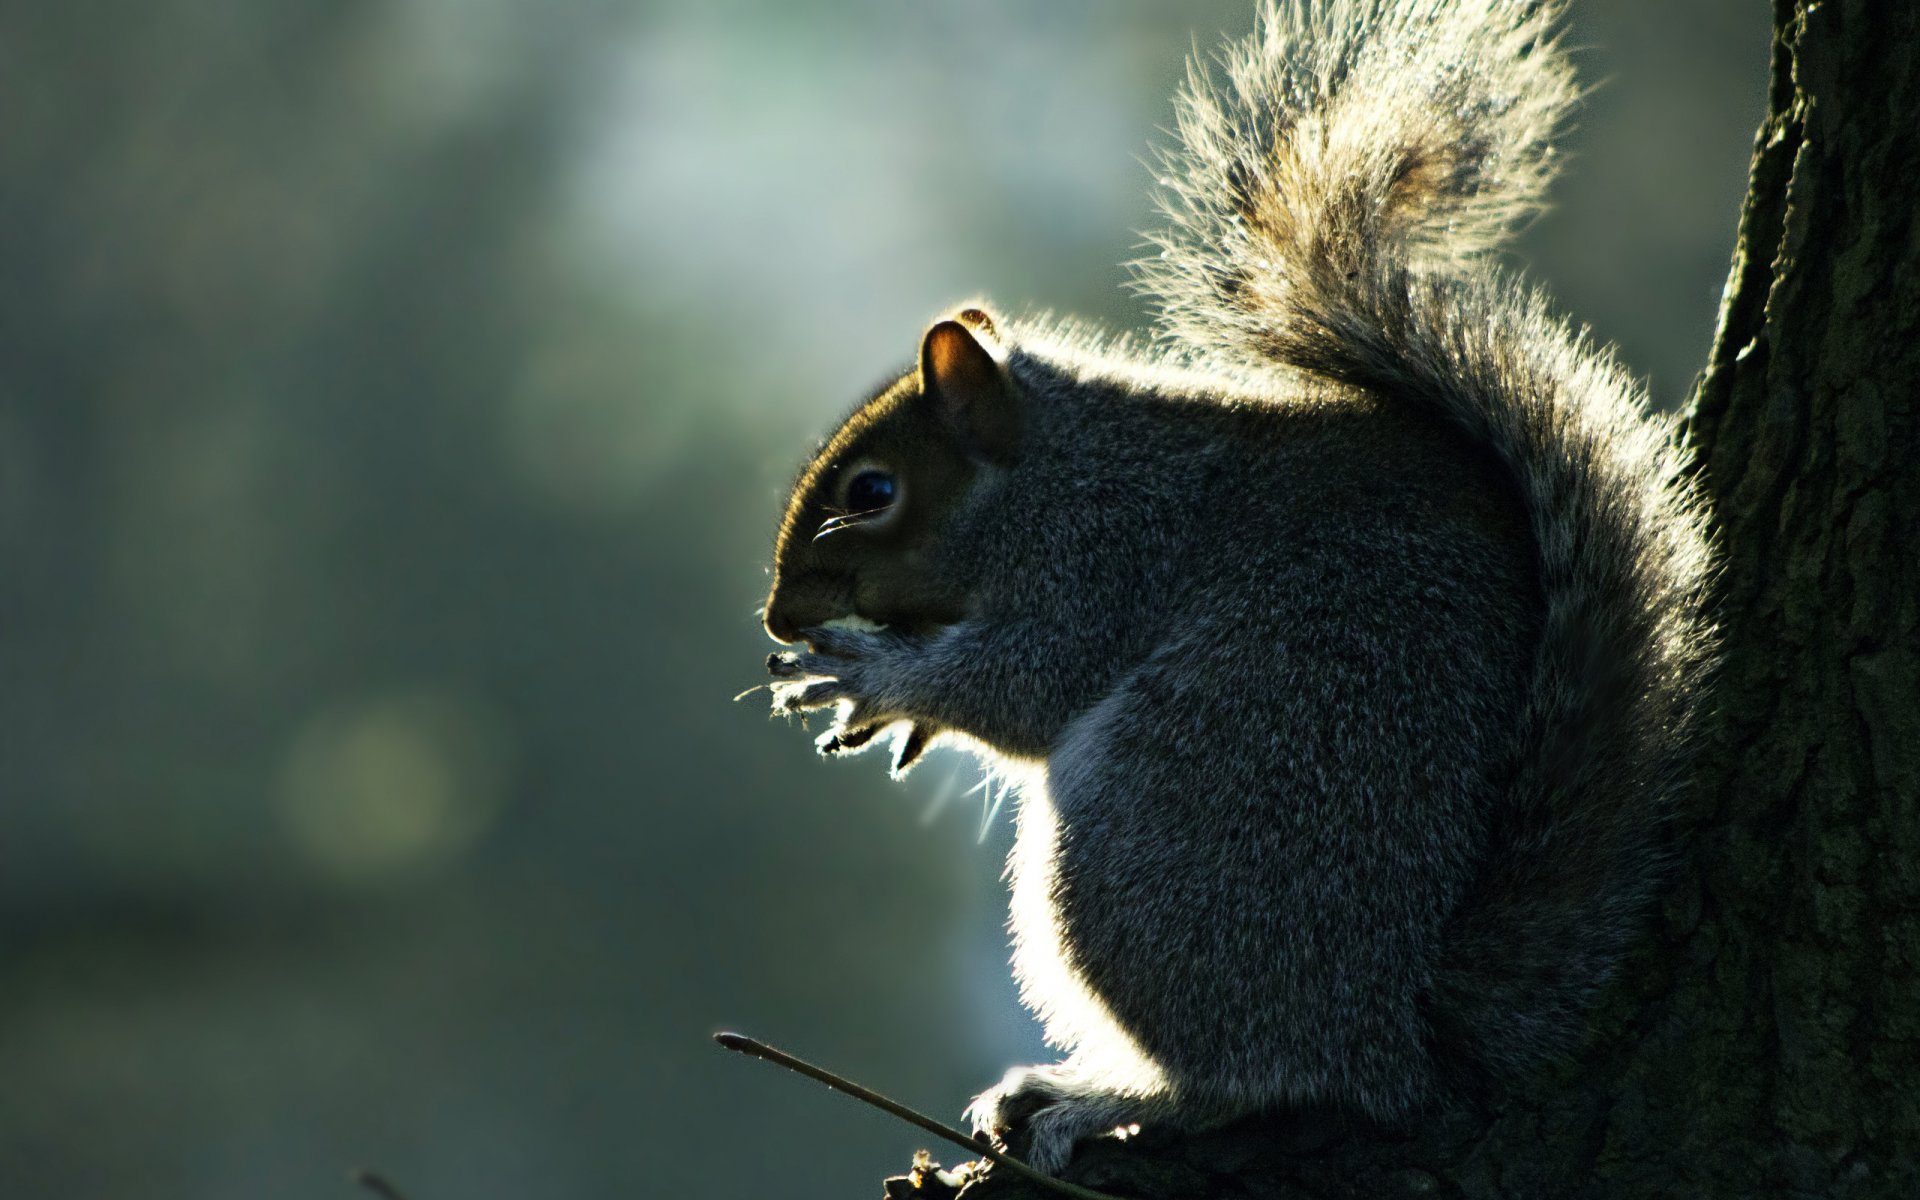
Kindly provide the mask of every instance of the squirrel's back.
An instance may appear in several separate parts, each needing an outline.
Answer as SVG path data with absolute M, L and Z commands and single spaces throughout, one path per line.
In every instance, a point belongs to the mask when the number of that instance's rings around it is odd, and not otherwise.
M 1180 101 L 1179 146 L 1165 158 L 1163 207 L 1173 222 L 1139 275 L 1170 339 L 1242 370 L 1263 366 L 1327 379 L 1449 424 L 1497 460 L 1524 508 L 1533 546 L 1542 621 L 1514 734 L 1523 751 L 1494 813 L 1478 877 L 1448 924 L 1430 999 L 1438 1043 L 1463 1064 L 1494 1073 L 1525 1068 L 1567 1045 L 1639 923 L 1660 871 L 1662 836 L 1687 762 L 1714 641 L 1703 598 L 1711 558 L 1696 497 L 1673 448 L 1669 424 L 1646 415 L 1642 391 L 1604 354 L 1486 261 L 1516 223 L 1535 211 L 1554 164 L 1549 138 L 1576 97 L 1551 0 L 1336 0 L 1326 4 L 1264 3 L 1259 31 L 1227 56 L 1224 83 L 1195 71 Z

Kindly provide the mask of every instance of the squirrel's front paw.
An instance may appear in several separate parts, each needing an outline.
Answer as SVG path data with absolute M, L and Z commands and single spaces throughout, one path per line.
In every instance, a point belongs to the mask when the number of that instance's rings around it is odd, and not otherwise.
M 766 661 L 767 671 L 778 681 L 773 685 L 774 711 L 781 715 L 811 711 L 839 704 L 851 705 L 863 719 L 857 725 L 873 724 L 888 715 L 877 702 L 875 674 L 883 654 L 890 648 L 880 635 L 863 631 L 805 630 L 808 650 L 774 653 Z M 842 724 L 852 726 L 843 716 Z
M 900 635 L 858 630 L 816 628 L 803 631 L 809 650 L 770 654 L 766 666 L 777 681 L 772 687 L 774 712 L 780 716 L 838 706 L 835 724 L 815 741 L 822 754 L 835 755 L 864 749 L 887 727 L 905 722 L 910 726 L 904 736 L 895 739 L 892 771 L 900 775 L 918 758 L 937 730 L 931 723 L 914 720 L 900 699 L 900 682 L 911 668 L 912 645 Z

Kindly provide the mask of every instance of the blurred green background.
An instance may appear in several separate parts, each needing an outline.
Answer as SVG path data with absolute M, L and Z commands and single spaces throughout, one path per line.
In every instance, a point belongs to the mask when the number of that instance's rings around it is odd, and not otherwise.
M 729 697 L 761 678 L 757 621 L 773 519 L 791 468 L 857 393 L 908 359 L 923 320 L 970 294 L 1136 324 L 1119 267 L 1152 221 L 1141 166 L 1188 48 L 1249 27 L 1251 0 L 900 3 L 158 0 L 116 3 L 0 2 L 0 1197 L 348 1198 L 347 1167 L 376 1165 L 418 1199 L 739 1195 L 776 1177 L 790 1196 L 869 1196 L 924 1137 L 801 1081 L 710 1048 L 709 1030 L 736 1026 L 791 1046 L 943 1117 L 1040 1045 L 1005 976 L 999 867 L 1006 817 L 978 845 L 979 796 L 930 812 L 936 791 L 973 768 L 942 758 L 893 787 L 876 759 L 820 765 L 804 735 Z M 1763 94 L 1766 14 L 1736 0 L 1583 0 L 1573 35 L 1593 94 L 1570 145 L 1574 168 L 1518 257 L 1673 403 L 1704 356 Z

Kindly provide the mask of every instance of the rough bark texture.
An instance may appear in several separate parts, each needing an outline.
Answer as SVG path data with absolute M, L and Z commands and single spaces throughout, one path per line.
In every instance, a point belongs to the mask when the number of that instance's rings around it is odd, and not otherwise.
M 1776 0 L 1772 84 L 1719 328 L 1688 430 L 1726 558 L 1719 599 L 1726 654 L 1718 706 L 1674 885 L 1648 941 L 1596 1018 L 1596 1037 L 1580 1061 L 1488 1114 L 1440 1118 L 1407 1137 L 1295 1119 L 1255 1122 L 1195 1138 L 1084 1143 L 1068 1177 L 1126 1195 L 1199 1197 L 1920 1196 L 1920 435 L 1920 202 L 1920 7 L 1902 0 Z M 967 1189 L 970 1200 L 1041 1195 L 1003 1175 Z
M 1701 1044 L 1676 1048 L 1675 1073 L 1727 1084 L 1686 1124 L 1692 1143 L 1737 1139 L 1749 1143 L 1754 1183 L 1839 1195 L 1834 1178 L 1886 1178 L 1890 1194 L 1920 1196 L 1920 687 L 1920 212 L 1914 191 L 1920 159 L 1920 7 L 1872 0 L 1778 2 L 1771 97 L 1719 330 L 1690 425 L 1693 447 L 1714 503 L 1727 563 L 1721 603 L 1728 634 L 1720 737 L 1703 776 L 1699 878 L 1707 918 L 1683 950 L 1707 969 L 1685 972 L 1670 1003 L 1700 1015 Z

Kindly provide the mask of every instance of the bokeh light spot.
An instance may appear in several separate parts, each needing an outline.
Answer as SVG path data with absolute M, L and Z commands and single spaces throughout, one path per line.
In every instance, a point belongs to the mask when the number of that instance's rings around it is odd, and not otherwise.
M 511 758 L 503 725 L 475 699 L 453 691 L 425 690 L 386 694 L 314 716 L 296 734 L 282 772 L 278 799 L 285 830 L 300 852 L 323 872 L 350 881 L 369 881 L 443 864 L 471 848 L 497 818 L 506 797 Z

